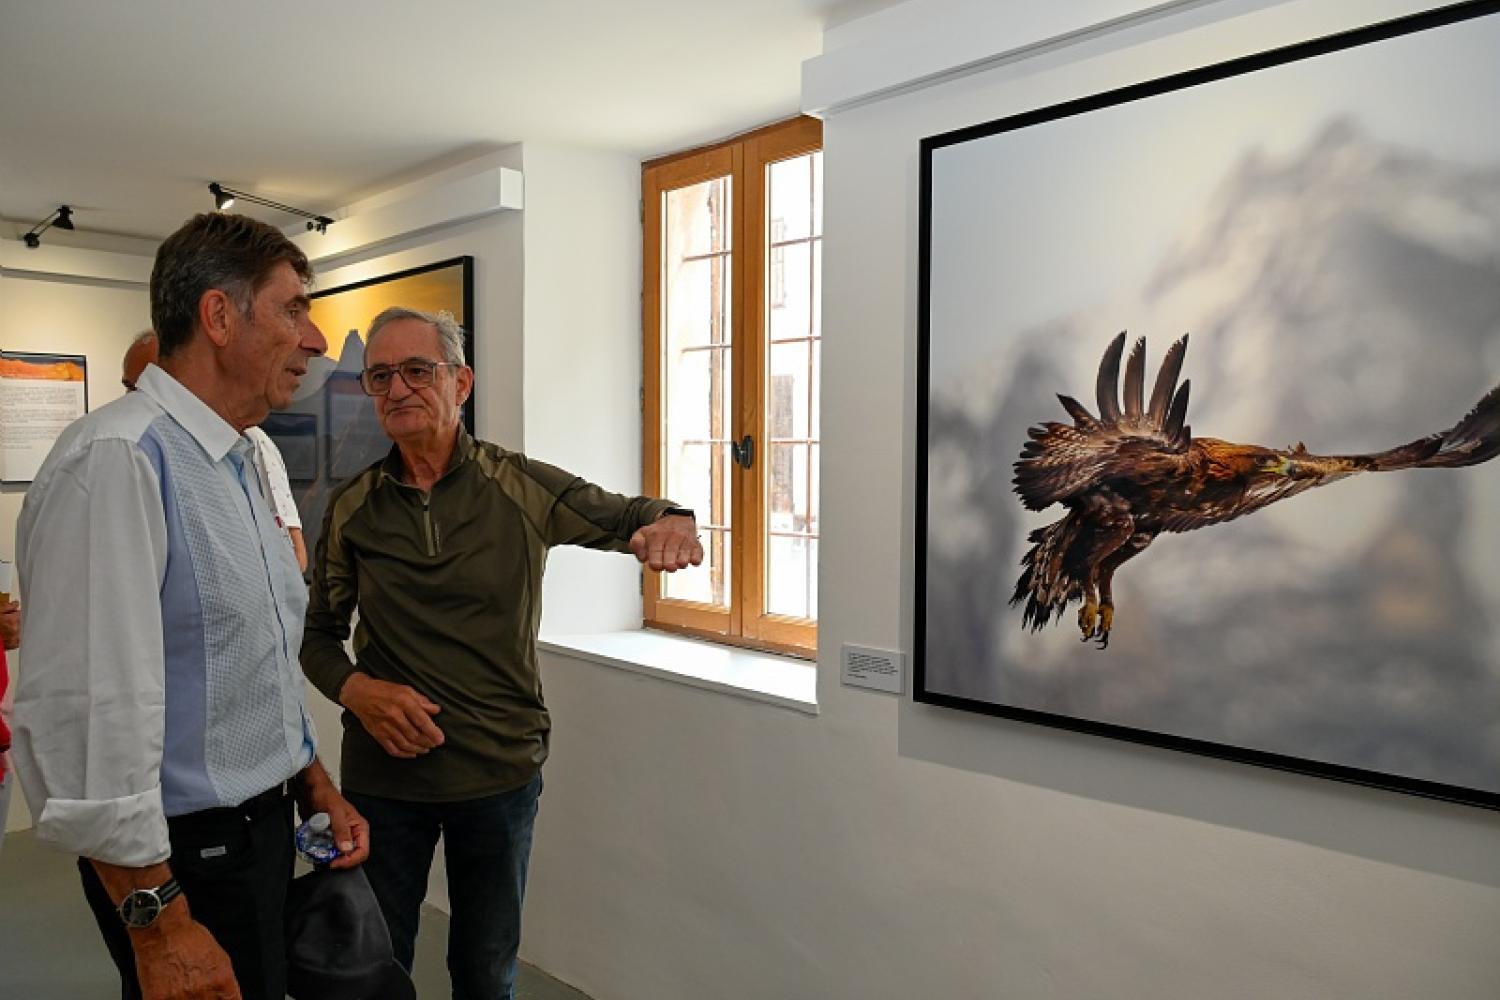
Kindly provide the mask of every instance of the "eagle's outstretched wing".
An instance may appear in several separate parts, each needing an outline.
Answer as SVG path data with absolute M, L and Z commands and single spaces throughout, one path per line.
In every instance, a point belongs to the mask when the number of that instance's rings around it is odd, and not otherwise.
M 1163 531 L 1185 532 L 1231 520 L 1259 510 L 1275 502 L 1360 473 L 1425 468 L 1457 468 L 1481 464 L 1500 454 L 1500 386 L 1496 386 L 1461 420 L 1451 428 L 1378 453 L 1327 456 L 1312 454 L 1301 444 L 1290 450 L 1269 453 L 1282 459 L 1282 468 L 1274 475 L 1254 475 L 1246 478 L 1243 493 L 1212 496 L 1201 493 L 1193 505 L 1162 510 L 1158 518 Z M 1218 442 L 1199 439 L 1210 452 Z
M 1452 428 L 1387 451 L 1371 455 L 1346 457 L 1361 471 L 1391 471 L 1408 468 L 1457 468 L 1478 465 L 1500 455 L 1500 385 L 1497 385 L 1461 420 Z
M 1038 511 L 1125 472 L 1140 473 L 1154 464 L 1178 468 L 1193 439 L 1185 421 L 1191 381 L 1177 385 L 1188 341 L 1186 334 L 1172 345 L 1163 359 L 1148 406 L 1144 397 L 1145 337 L 1137 339 L 1125 366 L 1123 408 L 1119 393 L 1119 370 L 1127 334 L 1122 332 L 1111 342 L 1100 365 L 1096 383 L 1098 418 L 1074 398 L 1059 394 L 1059 401 L 1075 422 L 1071 425 L 1051 421 L 1028 429 L 1029 439 L 1014 467 L 1014 488 L 1027 508 Z

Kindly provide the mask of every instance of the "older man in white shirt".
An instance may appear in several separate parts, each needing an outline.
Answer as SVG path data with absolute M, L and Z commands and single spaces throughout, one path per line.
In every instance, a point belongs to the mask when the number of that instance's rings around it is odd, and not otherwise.
M 327 344 L 308 316 L 310 267 L 302 252 L 271 226 L 237 215 L 201 215 L 189 221 L 160 247 L 151 281 L 153 324 L 160 341 L 160 364 L 146 367 L 133 393 L 75 422 L 60 438 L 28 491 L 18 525 L 17 546 L 27 617 L 28 670 L 18 680 L 14 761 L 42 841 L 79 856 L 84 889 L 120 974 L 125 997 L 283 999 L 286 979 L 282 908 L 292 869 L 293 800 L 305 815 L 327 811 L 344 854 L 334 866 L 353 866 L 368 856 L 367 827 L 320 766 L 297 660 L 307 596 L 294 557 L 268 504 L 243 431 L 289 401 L 307 365 Z

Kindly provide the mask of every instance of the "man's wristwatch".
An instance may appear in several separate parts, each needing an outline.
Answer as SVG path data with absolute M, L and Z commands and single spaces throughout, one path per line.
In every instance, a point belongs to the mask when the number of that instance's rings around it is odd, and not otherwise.
M 674 506 L 665 509 L 660 516 L 662 517 L 671 516 L 684 516 L 696 520 L 695 512 L 689 508 Z
M 133 890 L 122 901 L 116 910 L 127 928 L 143 929 L 151 926 L 171 901 L 181 894 L 182 890 L 176 878 L 169 878 L 165 883 L 154 888 L 141 888 Z

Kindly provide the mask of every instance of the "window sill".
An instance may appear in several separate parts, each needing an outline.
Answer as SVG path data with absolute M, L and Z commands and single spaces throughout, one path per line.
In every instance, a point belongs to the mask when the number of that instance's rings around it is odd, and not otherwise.
M 817 715 L 816 665 L 800 659 L 738 648 L 642 629 L 597 634 L 542 637 L 539 642 L 540 649 L 675 682 Z

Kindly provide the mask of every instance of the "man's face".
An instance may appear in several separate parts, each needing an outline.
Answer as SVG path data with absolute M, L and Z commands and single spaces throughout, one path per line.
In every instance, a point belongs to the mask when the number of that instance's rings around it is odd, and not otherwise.
M 272 276 L 254 297 L 249 317 L 238 317 L 240 326 L 229 348 L 229 361 L 247 391 L 254 397 L 261 398 L 270 409 L 281 409 L 289 405 L 307 369 L 308 358 L 324 354 L 328 343 L 309 316 L 310 301 L 300 278 L 290 264 L 283 262 L 272 272 Z
M 391 378 L 389 395 L 373 397 L 376 413 L 386 433 L 393 441 L 417 443 L 425 439 L 440 441 L 455 432 L 462 408 L 472 389 L 473 373 L 467 366 L 442 365 L 436 369 L 433 384 L 412 389 L 398 373 Z M 393 368 L 407 361 L 444 362 L 438 331 L 432 325 L 415 319 L 402 319 L 383 326 L 366 353 L 365 368 L 384 366 Z

